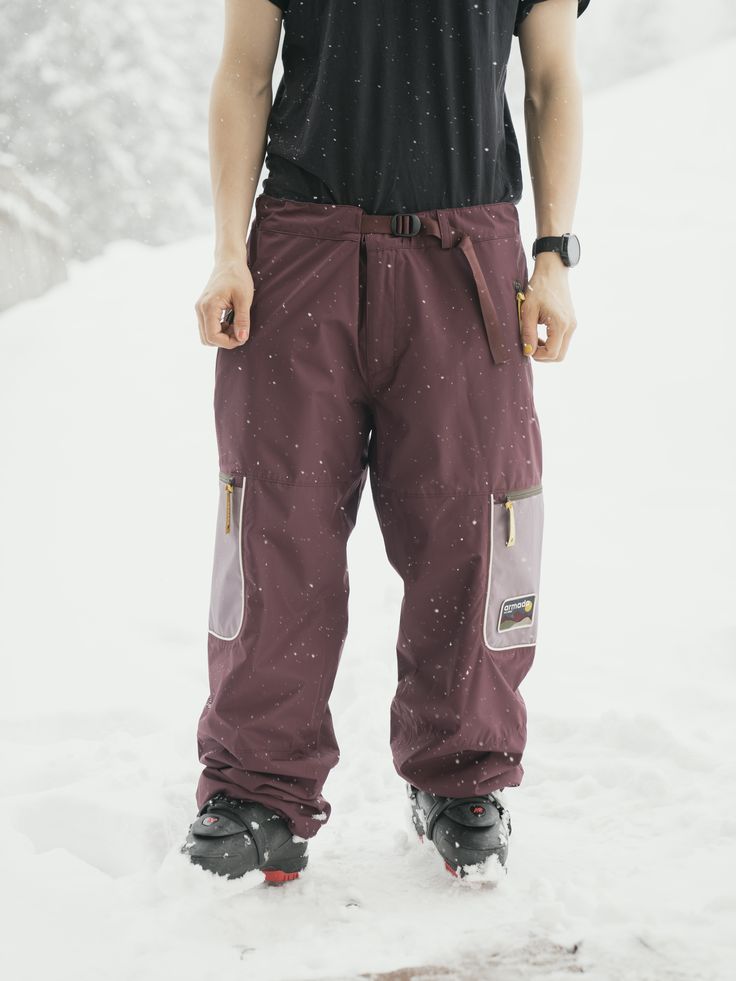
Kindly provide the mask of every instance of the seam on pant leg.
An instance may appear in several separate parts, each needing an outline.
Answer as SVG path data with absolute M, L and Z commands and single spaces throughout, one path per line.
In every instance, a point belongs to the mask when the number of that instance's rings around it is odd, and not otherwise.
M 487 490 L 473 491 L 459 490 L 444 492 L 429 493 L 425 492 L 406 491 L 386 484 L 377 479 L 377 490 L 399 495 L 404 497 L 423 498 L 451 498 L 467 496 L 470 497 L 476 496 L 487 497 L 491 493 L 490 488 Z M 379 442 L 379 451 L 380 449 L 380 440 Z
M 353 482 L 359 477 L 361 472 L 357 470 L 354 475 L 342 481 L 298 481 L 281 478 L 271 477 L 231 468 L 231 472 L 238 476 L 243 476 L 250 480 L 266 483 L 272 483 L 292 486 L 309 487 L 336 487 L 343 488 L 352 486 Z

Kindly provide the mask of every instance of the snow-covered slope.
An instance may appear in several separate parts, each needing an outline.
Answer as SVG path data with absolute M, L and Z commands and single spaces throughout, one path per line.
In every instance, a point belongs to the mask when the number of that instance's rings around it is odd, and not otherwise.
M 205 641 L 217 467 L 211 411 L 212 353 L 199 346 L 192 305 L 210 269 L 211 241 L 202 239 L 156 250 L 121 240 L 90 264 L 73 266 L 70 282 L 0 318 L 0 488 L 3 802 L 0 819 L 3 942 L 0 970 L 15 981 L 154 981 L 168 975 L 182 981 L 343 981 L 415 965 L 437 965 L 437 977 L 497 981 L 583 976 L 598 981 L 695 981 L 733 977 L 734 865 L 734 529 L 733 393 L 729 298 L 734 138 L 726 132 L 736 46 L 730 44 L 587 100 L 585 172 L 576 224 L 584 259 L 572 275 L 580 328 L 563 365 L 535 365 L 538 410 L 546 442 L 544 608 L 537 662 L 524 687 L 531 723 L 524 786 L 508 793 L 514 821 L 509 877 L 497 890 L 461 887 L 406 831 L 401 783 L 389 763 L 388 726 L 401 583 L 387 563 L 368 494 L 350 544 L 352 625 L 332 705 L 343 757 L 326 788 L 334 816 L 312 844 L 310 868 L 299 882 L 278 891 L 253 881 L 223 882 L 186 864 L 177 847 L 194 812 L 196 720 L 206 696 Z M 530 193 L 522 204 L 528 243 L 532 235 Z

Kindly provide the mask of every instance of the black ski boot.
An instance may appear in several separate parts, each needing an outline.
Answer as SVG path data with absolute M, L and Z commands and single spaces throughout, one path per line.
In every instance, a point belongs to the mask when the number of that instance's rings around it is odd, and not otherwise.
M 231 797 L 223 792 L 218 792 L 207 801 L 199 811 L 180 850 L 190 858 L 191 862 L 219 875 L 232 879 L 257 869 L 262 870 L 269 884 L 279 884 L 296 879 L 307 864 L 307 841 L 295 840 L 285 818 L 261 804 Z
M 446 869 L 454 876 L 463 877 L 470 872 L 482 872 L 488 860 L 495 855 L 501 867 L 505 866 L 511 829 L 510 817 L 498 793 L 460 798 L 441 797 L 418 789 L 407 783 L 407 791 L 411 807 L 412 823 L 422 841 L 425 837 L 433 842 L 444 861 Z

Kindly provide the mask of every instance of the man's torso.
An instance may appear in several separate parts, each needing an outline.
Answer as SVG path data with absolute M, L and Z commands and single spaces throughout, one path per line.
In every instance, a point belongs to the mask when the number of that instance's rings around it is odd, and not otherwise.
M 519 200 L 522 186 L 519 150 L 505 95 L 506 71 L 520 5 L 517 0 L 291 0 L 284 0 L 284 77 L 278 88 L 269 120 L 266 192 L 276 196 L 360 206 L 373 214 Z

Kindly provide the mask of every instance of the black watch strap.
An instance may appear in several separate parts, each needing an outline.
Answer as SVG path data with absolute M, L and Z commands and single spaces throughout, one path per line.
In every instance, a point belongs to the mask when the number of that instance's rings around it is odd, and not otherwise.
M 545 236 L 536 239 L 533 244 L 532 249 L 532 257 L 536 257 L 536 253 L 549 251 L 562 252 L 563 236 Z
M 566 233 L 560 236 L 543 236 L 536 239 L 532 246 L 532 257 L 536 259 L 537 253 L 550 251 L 559 253 L 564 264 L 568 266 L 576 265 L 580 257 L 580 241 L 574 233 Z

